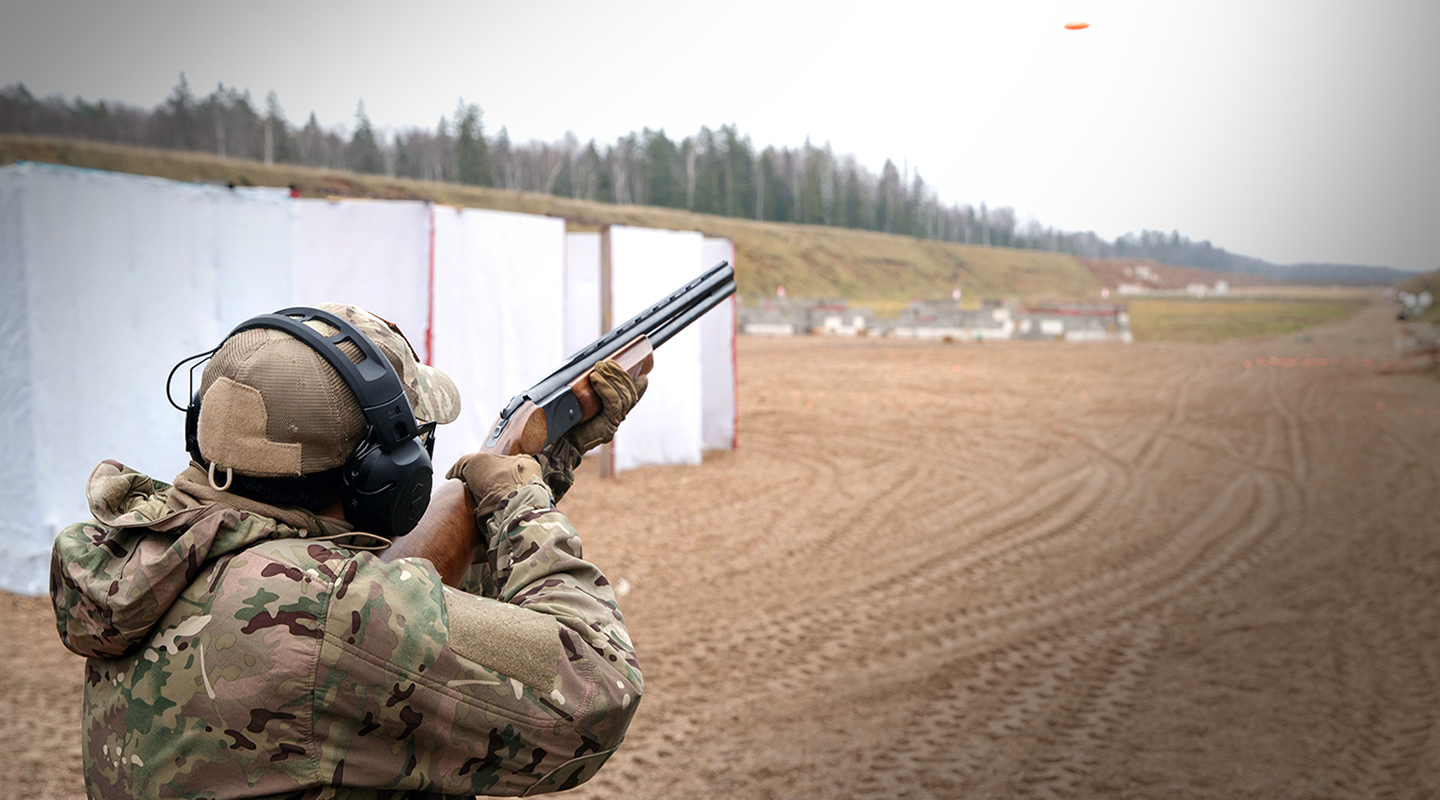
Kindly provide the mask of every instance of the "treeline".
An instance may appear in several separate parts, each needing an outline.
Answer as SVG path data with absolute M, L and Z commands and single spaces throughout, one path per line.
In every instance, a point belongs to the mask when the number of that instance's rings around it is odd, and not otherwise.
M 20 82 L 0 89 L 0 132 L 62 136 L 139 146 L 206 152 L 226 157 L 542 193 L 601 202 L 659 206 L 748 219 L 864 229 L 951 242 L 1063 252 L 1086 257 L 1130 257 L 1225 271 L 1267 274 L 1274 265 L 1172 234 L 1149 231 L 1108 242 L 1092 232 L 1062 232 L 1031 218 L 1021 223 L 1012 208 L 945 204 L 917 172 L 887 160 L 876 175 L 855 159 L 807 141 L 800 147 L 757 146 L 732 123 L 673 140 L 664 130 L 643 129 L 609 143 L 581 142 L 570 132 L 558 142 L 512 142 L 504 126 L 493 136 L 486 134 L 479 106 L 462 101 L 432 129 L 413 127 L 386 134 L 374 128 L 360 100 L 352 128 L 321 127 L 313 111 L 299 128 L 288 120 L 273 90 L 260 107 L 248 92 L 220 84 L 208 96 L 197 96 L 182 74 L 167 98 L 152 110 L 116 103 L 35 96 Z
M 1276 266 L 1262 260 L 1230 253 L 1223 249 L 1215 247 L 1208 241 L 1194 242 L 1175 231 L 1168 234 L 1159 231 L 1145 230 L 1138 234 L 1128 233 L 1118 237 L 1113 246 L 1113 256 L 1121 258 L 1143 258 L 1166 264 L 1248 274 L 1268 274 L 1269 269 Z
M 1150 259 L 1160 263 L 1266 277 L 1276 281 L 1315 284 L 1385 285 L 1407 280 L 1413 273 L 1386 267 L 1320 263 L 1275 264 L 1256 258 L 1234 254 L 1213 246 L 1209 241 L 1194 242 L 1175 231 L 1168 234 L 1147 230 L 1138 235 L 1130 233 L 1118 237 L 1113 247 L 1114 257 Z
M 480 107 L 462 101 L 432 129 L 406 128 L 384 136 L 370 121 L 360 101 L 351 128 L 321 127 L 313 112 L 301 127 L 290 123 L 273 90 L 260 105 L 248 91 L 220 85 L 207 96 L 197 96 L 183 75 L 165 100 L 152 110 L 112 102 L 35 96 L 20 82 L 0 89 L 0 132 L 63 136 L 147 147 L 206 152 L 228 157 L 544 193 L 603 202 L 651 205 L 757 220 L 837 226 L 975 244 L 1065 251 L 1090 256 L 1103 255 L 1108 245 L 1091 234 L 1064 233 L 1030 220 L 1021 225 L 1012 208 L 943 204 L 919 173 L 887 160 L 878 174 L 826 146 L 758 147 L 733 124 L 675 139 L 662 130 L 643 129 L 609 143 L 581 142 L 571 133 L 558 142 L 512 142 L 505 127 L 492 136 L 485 133 Z

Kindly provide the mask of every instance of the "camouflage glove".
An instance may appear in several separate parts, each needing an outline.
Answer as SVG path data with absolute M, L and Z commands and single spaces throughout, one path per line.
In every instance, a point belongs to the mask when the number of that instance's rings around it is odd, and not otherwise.
M 619 425 L 643 395 L 648 385 L 648 378 L 644 375 L 635 380 L 613 360 L 605 360 L 598 363 L 592 371 L 589 380 L 592 388 L 601 401 L 600 411 L 595 417 L 580 424 L 565 435 L 582 455 L 594 447 L 611 441 Z
M 581 462 L 583 454 L 567 437 L 563 436 L 542 451 L 536 458 L 541 465 L 543 480 L 549 486 L 554 500 L 558 503 L 575 481 L 574 470 Z
M 541 466 L 536 459 L 528 455 L 506 456 L 484 453 L 472 453 L 459 458 L 446 474 L 446 478 L 462 480 L 475 502 L 477 521 L 494 512 L 499 506 L 503 499 L 525 485 L 535 482 L 542 477 Z

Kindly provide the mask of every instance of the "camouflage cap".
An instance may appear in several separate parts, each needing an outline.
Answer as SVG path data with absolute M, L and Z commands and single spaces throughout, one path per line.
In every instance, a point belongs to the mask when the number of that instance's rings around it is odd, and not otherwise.
M 242 331 L 226 340 L 207 365 L 199 389 L 201 407 L 197 430 L 201 454 L 218 468 L 256 477 L 280 477 L 314 473 L 343 465 L 368 431 L 368 424 L 356 398 L 339 374 L 310 346 L 277 329 L 259 328 Z M 397 373 L 418 422 L 451 423 L 460 413 L 460 396 L 454 382 L 441 371 L 421 363 L 408 341 L 396 325 L 356 306 L 328 303 L 318 306 L 350 322 L 380 349 Z M 344 341 L 339 348 L 358 364 L 364 357 L 356 346 Z M 323 321 L 313 320 L 306 323 L 327 336 L 335 331 Z

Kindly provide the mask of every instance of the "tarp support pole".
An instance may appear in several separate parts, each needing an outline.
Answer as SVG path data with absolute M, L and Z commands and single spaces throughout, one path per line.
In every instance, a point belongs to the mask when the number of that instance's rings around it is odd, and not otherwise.
M 427 317 L 424 338 L 425 351 L 424 362 L 427 366 L 433 366 L 433 340 L 435 297 L 436 247 L 436 215 L 435 204 L 432 200 L 428 205 L 428 265 L 426 311 Z
M 600 229 L 600 333 L 596 336 L 609 332 L 613 324 L 613 316 L 611 292 L 611 226 L 605 223 Z M 614 447 L 607 443 L 601 446 L 600 459 L 602 477 L 613 477 L 616 473 L 615 466 Z

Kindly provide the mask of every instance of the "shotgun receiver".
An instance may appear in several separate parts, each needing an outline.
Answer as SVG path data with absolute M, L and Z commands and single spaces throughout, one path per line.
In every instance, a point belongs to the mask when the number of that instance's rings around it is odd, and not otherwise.
M 613 359 L 634 378 L 648 373 L 653 365 L 653 350 L 736 291 L 733 268 L 726 262 L 722 262 L 575 353 L 556 371 L 510 400 L 494 424 L 480 452 L 505 455 L 536 454 L 577 425 L 599 413 L 600 401 L 588 382 L 591 371 L 602 360 Z

